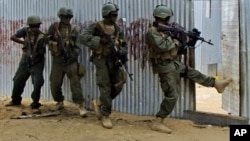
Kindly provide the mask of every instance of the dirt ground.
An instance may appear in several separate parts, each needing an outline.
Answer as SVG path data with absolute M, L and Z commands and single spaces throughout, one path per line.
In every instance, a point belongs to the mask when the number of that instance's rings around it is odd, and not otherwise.
M 8 97 L 0 96 L 0 141 L 229 141 L 229 127 L 223 127 L 208 125 L 203 125 L 197 124 L 189 120 L 183 120 L 171 118 L 165 118 L 164 123 L 173 130 L 172 134 L 159 133 L 151 130 L 149 126 L 154 118 L 153 116 L 138 116 L 121 113 L 115 111 L 110 115 L 114 126 L 113 129 L 106 129 L 102 127 L 100 121 L 99 122 L 91 110 L 87 118 L 83 118 L 79 116 L 76 106 L 70 102 L 65 101 L 65 109 L 57 116 L 28 119 L 9 119 L 15 115 L 20 115 L 22 112 L 31 113 L 29 105 L 32 102 L 28 99 L 24 99 L 21 106 L 17 107 L 6 107 L 3 105 L 10 100 Z M 197 87 L 197 93 L 197 109 L 201 110 L 206 109 L 218 112 L 226 112 L 219 108 L 218 109 L 219 104 L 215 105 L 213 100 L 219 100 L 221 96 L 211 89 L 206 89 L 202 87 Z M 43 105 L 41 109 L 43 113 L 48 112 L 50 105 L 51 107 L 55 102 L 48 101 L 40 101 Z M 208 101 L 206 103 L 202 101 Z

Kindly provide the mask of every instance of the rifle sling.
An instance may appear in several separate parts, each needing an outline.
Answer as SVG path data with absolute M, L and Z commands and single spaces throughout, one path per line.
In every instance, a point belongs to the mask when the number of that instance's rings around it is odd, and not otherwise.
M 43 35 L 39 33 L 35 35 L 34 44 L 33 48 L 32 46 L 30 51 L 31 55 L 35 55 L 35 51 L 37 50 L 38 42 L 42 37 L 43 39 Z M 28 33 L 29 28 L 27 28 L 26 32 L 27 40 L 30 42 L 31 39 L 30 38 L 29 31 Z

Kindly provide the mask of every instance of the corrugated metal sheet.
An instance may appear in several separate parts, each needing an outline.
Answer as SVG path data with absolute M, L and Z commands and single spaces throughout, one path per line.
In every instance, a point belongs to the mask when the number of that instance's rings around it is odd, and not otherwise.
M 145 57 L 142 50 L 145 48 L 144 38 L 144 34 L 153 20 L 152 14 L 155 6 L 159 4 L 164 4 L 170 6 L 174 12 L 174 16 L 173 20 L 179 23 L 189 29 L 193 27 L 192 16 L 192 6 L 190 0 L 109 0 L 112 2 L 116 3 L 120 9 L 119 14 L 120 19 L 118 23 L 126 32 L 130 49 L 129 71 L 133 73 L 134 81 L 128 81 L 122 92 L 113 102 L 113 109 L 122 112 L 140 115 L 154 115 L 159 109 L 160 103 L 163 98 L 163 94 L 157 77 L 152 74 L 150 66 L 146 63 L 144 69 L 143 68 Z M 1 47 L 0 54 L 0 76 L 1 80 L 0 89 L 0 93 L 7 96 L 11 96 L 12 85 L 12 78 L 17 68 L 21 53 L 20 46 L 10 41 L 10 36 L 19 28 L 25 25 L 27 17 L 34 14 L 39 15 L 42 19 L 43 23 L 41 29 L 45 32 L 50 24 L 58 19 L 56 15 L 58 9 L 62 6 L 67 6 L 73 9 L 75 15 L 72 22 L 77 23 L 80 27 L 82 32 L 90 23 L 101 19 L 101 6 L 108 0 L 24 0 L 0 0 L 0 37 L 1 41 L 0 46 Z M 89 61 L 89 57 L 88 50 L 83 47 L 82 56 L 80 56 L 80 61 L 87 67 L 87 74 L 81 81 L 82 83 L 84 96 L 86 100 L 86 106 L 90 108 L 90 100 L 98 97 L 99 93 L 95 83 L 94 67 Z M 187 80 L 183 80 L 183 88 L 178 102 L 174 110 L 171 115 L 173 117 L 183 117 L 183 110 L 193 110 L 195 106 L 194 103 L 194 95 L 193 91 L 194 85 L 189 83 Z M 52 100 L 52 97 L 50 93 L 49 77 L 51 66 L 51 58 L 48 52 L 46 56 L 46 61 L 44 74 L 45 78 L 45 83 L 42 89 L 42 100 Z M 63 85 L 63 92 L 66 100 L 71 100 L 71 93 L 68 79 L 65 77 Z M 33 87 L 28 80 L 23 97 L 29 98 Z
M 250 90 L 250 76 L 249 74 L 250 70 L 250 66 L 248 65 L 250 61 L 250 49 L 249 51 L 250 45 L 250 35 L 249 37 L 250 29 L 250 24 L 249 26 L 250 20 L 249 14 L 250 12 L 250 1 L 248 0 L 241 0 L 239 1 L 240 9 L 240 54 L 240 63 L 241 61 L 240 70 L 240 102 L 241 100 L 240 107 L 240 116 L 247 117 L 249 118 L 250 116 L 250 94 L 249 96 Z M 250 125 L 250 120 L 249 123 Z

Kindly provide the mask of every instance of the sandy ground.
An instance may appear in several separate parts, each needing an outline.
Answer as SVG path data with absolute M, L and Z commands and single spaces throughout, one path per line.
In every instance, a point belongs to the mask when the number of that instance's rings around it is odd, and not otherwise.
M 203 86 L 199 85 L 196 85 L 196 110 L 199 111 L 209 112 L 223 114 L 228 114 L 228 112 L 223 109 L 222 108 L 222 104 L 221 106 L 222 100 L 222 95 L 217 93 L 217 91 L 213 88 L 207 88 Z
M 138 116 L 121 113 L 115 111 L 110 115 L 114 126 L 113 129 L 106 129 L 102 127 L 100 121 L 99 122 L 91 110 L 87 118 L 83 118 L 79 116 L 76 106 L 69 102 L 65 102 L 65 109 L 61 111 L 60 115 L 49 117 L 26 119 L 11 119 L 9 118 L 15 115 L 19 115 L 23 112 L 30 113 L 30 109 L 29 104 L 32 102 L 28 99 L 24 99 L 21 106 L 17 107 L 4 107 L 4 104 L 8 102 L 10 98 L 0 96 L 0 141 L 229 141 L 229 128 L 209 125 L 200 125 L 188 120 L 183 120 L 171 118 L 165 118 L 164 123 L 173 130 L 172 134 L 160 133 L 150 130 L 151 119 L 152 121 L 155 117 L 147 116 Z M 221 95 L 218 95 L 213 89 L 201 87 L 197 87 L 197 110 L 221 113 L 227 113 L 222 109 L 220 107 L 220 99 Z M 41 101 L 43 105 L 41 108 L 44 113 L 49 111 L 49 107 L 53 105 L 55 102 Z

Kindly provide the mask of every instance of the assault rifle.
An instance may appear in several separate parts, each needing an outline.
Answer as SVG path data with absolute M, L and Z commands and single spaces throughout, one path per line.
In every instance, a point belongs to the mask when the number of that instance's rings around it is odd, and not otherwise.
M 193 28 L 192 31 L 186 31 L 183 27 L 176 23 L 172 23 L 170 26 L 162 24 L 159 23 L 158 26 L 158 30 L 166 32 L 168 32 L 172 37 L 178 39 L 185 47 L 185 45 L 194 46 L 197 40 L 201 40 L 201 41 L 206 43 L 210 45 L 213 45 L 213 43 L 211 43 L 211 40 L 207 41 L 202 37 L 200 37 L 200 34 L 201 32 L 197 30 L 199 29 Z M 187 38 L 191 38 L 191 41 L 187 43 Z
M 63 56 L 62 56 L 65 63 L 67 63 L 69 59 L 69 55 L 64 45 L 64 41 L 63 41 L 62 37 L 58 28 L 58 23 L 55 23 L 54 25 L 56 33 L 58 37 L 59 41 L 58 40 L 58 45 L 60 49 Z
M 112 46 L 113 49 L 115 53 L 118 60 L 118 63 L 124 68 L 126 72 L 129 76 L 130 80 L 133 81 L 132 75 L 134 74 L 128 72 L 128 67 L 126 61 L 128 61 L 123 59 L 125 58 L 122 58 L 122 56 L 119 52 L 116 45 L 115 44 L 115 43 L 111 36 L 110 35 L 105 37 L 111 42 Z
M 129 76 L 130 80 L 133 81 L 132 75 L 134 74 L 130 73 L 129 74 L 127 63 L 126 64 L 127 60 L 127 57 L 125 61 L 125 59 L 120 53 L 117 46 L 116 45 L 112 37 L 111 36 L 111 35 L 106 34 L 106 33 L 100 25 L 101 24 L 97 24 L 97 30 L 101 32 L 103 36 L 101 37 L 105 37 L 109 42 L 110 40 L 110 42 L 112 46 L 111 45 L 113 52 L 114 50 L 115 56 L 116 57 L 119 64 L 120 65 L 121 65 Z
M 28 69 L 30 70 L 34 64 L 33 58 L 33 54 L 31 53 L 33 53 L 34 45 L 32 42 L 28 42 L 27 45 L 28 51 L 28 55 L 27 60 L 26 60 L 28 65 Z

